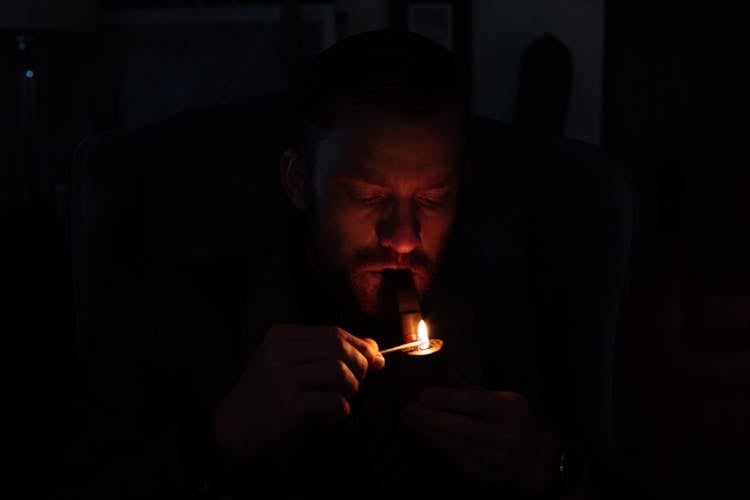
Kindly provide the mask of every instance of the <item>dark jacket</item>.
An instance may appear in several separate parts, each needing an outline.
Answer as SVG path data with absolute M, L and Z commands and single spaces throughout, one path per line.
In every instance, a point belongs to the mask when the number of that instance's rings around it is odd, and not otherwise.
M 61 496 L 129 498 L 218 495 L 223 488 L 240 491 L 272 479 L 270 460 L 249 461 L 240 473 L 227 476 L 212 436 L 212 413 L 217 402 L 235 382 L 265 325 L 283 318 L 328 322 L 342 319 L 326 307 L 326 301 L 291 251 L 289 262 L 263 243 L 269 234 L 279 237 L 285 210 L 272 175 L 281 146 L 270 139 L 282 136 L 275 107 L 268 114 L 225 109 L 173 121 L 123 139 L 102 138 L 81 148 L 73 195 L 73 253 L 82 364 L 87 376 L 83 422 L 64 455 L 65 469 Z M 583 440 L 595 475 L 606 483 L 615 464 L 613 391 L 620 309 L 625 290 L 632 220 L 632 201 L 621 173 L 592 146 L 554 138 L 530 137 L 489 120 L 477 119 L 472 137 L 473 174 L 449 249 L 440 295 L 424 312 L 435 315 L 436 334 L 444 336 L 465 376 L 497 388 L 525 393 L 543 422 L 566 439 Z M 300 463 L 314 471 L 331 457 L 344 470 L 352 466 L 379 476 L 378 461 L 363 466 L 345 453 L 338 455 L 316 434 Z M 273 300 L 285 292 L 276 269 L 290 271 L 288 284 L 297 300 Z M 452 476 L 429 461 L 440 488 Z M 358 443 L 342 428 L 342 447 Z M 451 339 L 458 332 L 469 334 L 466 346 Z M 233 247 L 233 252 L 216 251 L 211 242 Z M 247 156 L 257 162 L 255 174 L 249 174 Z M 293 479 L 280 484 L 289 487 L 307 484 Z M 382 446 L 368 456 L 381 456 L 388 447 Z M 207 129 L 205 123 L 224 124 L 217 130 Z M 252 235 L 237 245 L 237 236 Z M 372 476 L 361 480 L 372 486 Z

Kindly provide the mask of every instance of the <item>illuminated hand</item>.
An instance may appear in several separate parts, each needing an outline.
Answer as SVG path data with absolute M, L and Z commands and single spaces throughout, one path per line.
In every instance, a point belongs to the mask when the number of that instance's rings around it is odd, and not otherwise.
M 220 445 L 226 449 L 244 454 L 254 454 L 268 450 L 285 437 L 309 423 L 338 421 L 347 417 L 351 411 L 349 398 L 357 392 L 362 381 L 369 371 L 382 369 L 385 363 L 375 340 L 359 338 L 338 327 L 324 326 L 277 325 L 270 329 L 239 381 L 219 405 L 215 414 L 215 434 Z
M 472 478 L 491 483 L 510 482 L 515 484 L 527 493 L 540 493 L 552 479 L 556 454 L 559 444 L 556 438 L 537 424 L 530 413 L 528 403 L 524 397 L 514 392 L 493 391 L 475 387 L 430 387 L 422 390 L 417 401 L 410 402 L 404 409 L 402 416 L 404 423 L 426 442 L 461 468 Z

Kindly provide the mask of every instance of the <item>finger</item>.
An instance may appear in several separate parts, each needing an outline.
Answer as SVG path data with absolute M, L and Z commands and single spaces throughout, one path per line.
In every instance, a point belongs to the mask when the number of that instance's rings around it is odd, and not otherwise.
M 489 446 L 484 443 L 473 441 L 466 441 L 444 433 L 428 426 L 420 426 L 412 429 L 415 434 L 432 448 L 463 469 L 473 476 L 488 480 L 501 480 L 507 476 L 506 464 L 509 453 L 507 447 Z
M 383 368 L 385 361 L 383 356 L 379 351 L 377 342 L 372 339 L 366 339 L 360 338 L 340 328 L 335 328 L 335 337 L 345 356 L 344 360 L 349 364 L 351 369 L 357 376 L 359 380 L 363 379 L 370 368 L 378 370 Z
M 506 421 L 493 421 L 437 410 L 412 402 L 406 406 L 402 414 L 402 419 L 407 426 L 418 433 L 430 432 L 442 437 L 451 442 L 460 442 L 480 450 L 513 447 L 520 437 L 520 426 Z
M 480 388 L 434 387 L 426 387 L 419 393 L 418 400 L 424 406 L 439 410 L 490 419 L 519 420 L 525 418 L 529 412 L 528 402 L 523 396 L 517 393 L 508 391 L 490 391 Z
M 336 332 L 336 338 L 343 355 L 343 359 L 348 365 L 359 380 L 363 380 L 369 368 L 373 361 L 372 348 L 369 343 L 357 337 L 342 329 L 337 328 Z M 383 357 L 378 352 L 378 356 Z
M 371 338 L 359 338 L 355 336 L 351 336 L 354 338 L 351 341 L 360 352 L 366 359 L 368 363 L 368 368 L 377 371 L 381 370 L 385 364 L 385 358 L 380 352 L 379 346 L 375 340 Z
M 347 397 L 356 393 L 359 389 L 360 382 L 347 363 L 339 359 L 327 359 L 319 361 L 312 362 L 301 365 L 295 367 L 293 377 L 295 381 L 295 386 L 307 390 L 325 390 L 336 391 Z
M 286 343 L 308 340 L 312 338 L 324 337 L 328 337 L 349 343 L 357 349 L 368 361 L 368 363 L 380 368 L 384 365 L 384 357 L 380 354 L 378 344 L 374 339 L 368 338 L 360 338 L 340 327 L 323 325 L 304 326 L 288 324 L 280 324 L 272 327 L 267 336 L 268 341 Z
M 298 416 L 301 421 L 335 422 L 343 420 L 350 415 L 351 409 L 349 401 L 339 393 L 334 391 L 304 391 L 297 394 L 296 397 L 290 400 L 291 411 Z
M 339 359 L 345 362 L 358 380 L 362 380 L 367 372 L 369 361 L 361 351 L 362 340 L 340 328 L 329 326 L 295 326 L 284 330 L 268 343 L 269 356 L 293 364 L 304 364 L 327 360 Z
M 308 328 L 307 336 L 303 336 L 297 331 L 284 339 L 297 340 L 315 338 L 326 338 L 336 348 L 341 349 L 339 352 L 346 356 L 345 360 L 360 380 L 364 377 L 369 367 L 377 370 L 382 369 L 385 363 L 384 356 L 380 354 L 377 342 L 370 338 L 359 338 L 342 328 L 333 326 L 314 326 Z

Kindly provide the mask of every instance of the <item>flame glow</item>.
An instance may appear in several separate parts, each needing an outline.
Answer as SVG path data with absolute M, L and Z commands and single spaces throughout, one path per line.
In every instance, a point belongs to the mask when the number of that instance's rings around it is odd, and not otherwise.
M 417 332 L 418 336 L 418 340 L 420 341 L 419 349 L 428 349 L 430 346 L 430 342 L 428 330 L 427 326 L 424 320 L 420 320 L 418 324 Z

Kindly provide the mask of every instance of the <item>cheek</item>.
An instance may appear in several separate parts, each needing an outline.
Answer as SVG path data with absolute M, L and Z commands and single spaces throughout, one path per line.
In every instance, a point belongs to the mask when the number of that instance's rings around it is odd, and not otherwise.
M 365 247 L 371 247 L 375 241 L 375 221 L 372 215 L 337 204 L 328 204 L 320 213 L 319 226 L 323 228 L 325 243 L 340 257 L 349 257 L 357 251 Z
M 422 244 L 426 252 L 434 259 L 439 254 L 450 232 L 455 218 L 452 212 L 443 214 L 433 214 L 427 215 L 422 218 L 421 227 Z

